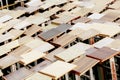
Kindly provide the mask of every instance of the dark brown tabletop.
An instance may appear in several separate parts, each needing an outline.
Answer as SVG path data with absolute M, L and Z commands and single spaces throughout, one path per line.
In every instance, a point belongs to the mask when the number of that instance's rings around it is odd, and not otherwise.
M 119 54 L 119 52 L 111 49 L 107 47 L 102 47 L 104 48 L 101 48 L 97 50 L 90 54 L 87 54 L 87 56 L 95 59 L 100 60 L 100 62 L 103 62 L 113 57 L 118 54 Z
M 83 57 L 82 57 L 73 62 L 73 64 L 77 65 L 77 66 L 74 70 L 73 68 L 73 72 L 74 72 L 79 75 L 81 75 L 88 71 L 89 70 L 96 65 L 96 64 L 100 61 L 95 59 L 85 56 Z
M 45 32 L 41 32 L 43 33 L 39 34 L 39 37 L 46 41 L 47 41 L 63 33 L 67 30 L 72 27 L 73 26 L 71 26 L 67 24 L 61 24 L 61 25 L 55 28 L 49 30 Z

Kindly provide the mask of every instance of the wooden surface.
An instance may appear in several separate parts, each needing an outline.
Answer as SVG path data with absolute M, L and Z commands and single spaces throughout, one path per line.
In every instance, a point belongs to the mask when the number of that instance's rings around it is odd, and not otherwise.
M 77 5 L 73 3 L 69 3 L 65 5 L 61 8 L 66 11 L 72 9 L 76 7 Z
M 47 42 L 45 42 L 42 44 L 33 50 L 35 50 L 40 52 L 44 52 L 44 53 L 56 47 L 54 47 L 54 46 Z
M 26 69 L 26 68 L 22 68 L 18 70 L 9 74 L 5 76 L 6 80 L 22 80 L 29 76 L 33 74 L 33 72 L 29 70 Z
M 117 39 L 115 40 L 106 46 L 108 47 L 118 51 L 120 51 L 120 39 Z
M 119 54 L 119 52 L 111 49 L 107 47 L 102 47 L 104 48 L 101 48 L 92 53 L 87 55 L 89 57 L 95 58 L 96 59 L 101 61 L 99 62 L 103 62 L 111 58 L 112 57 L 113 57 L 118 54 Z
M 39 6 L 41 7 L 39 8 L 44 10 L 51 7 L 55 5 L 55 2 L 49 2 L 45 3 L 46 4 Z
M 46 59 L 53 62 L 57 60 L 54 55 L 55 55 L 64 51 L 65 49 L 61 47 L 59 48 L 58 48 L 51 52 L 45 56 L 43 57 Z
M 20 62 L 21 57 L 17 57 L 12 55 L 8 55 L 0 59 L 0 68 L 3 69 L 4 69 L 18 62 L 19 60 Z
M 41 28 L 43 32 L 50 30 L 50 29 L 58 27 L 58 25 L 50 24 L 46 25 L 48 26 L 42 26 Z
M 81 47 L 81 50 L 79 45 L 81 44 L 77 44 L 75 45 L 74 45 L 71 47 L 67 49 L 62 52 L 55 55 L 56 58 L 63 61 L 68 62 L 73 60 L 78 57 L 79 57 L 84 54 L 85 51 L 84 50 L 83 51 Z M 78 49 L 78 47 L 79 47 L 79 48 Z M 74 53 L 74 54 L 73 55 L 73 53 Z
M 29 7 L 34 6 L 32 7 L 36 6 L 39 6 L 43 4 L 45 2 L 41 2 L 40 0 L 33 0 L 35 1 L 30 1 L 24 4 Z
M 8 33 L 7 34 L 1 35 L 0 36 L 0 43 L 8 40 L 14 38 L 14 36 L 12 34 Z
M 114 39 L 108 37 L 104 38 L 97 42 L 92 45 L 97 48 L 101 48 L 105 46 L 106 46 L 114 41 Z
M 76 23 L 80 22 L 85 23 L 90 22 L 88 21 L 92 20 L 86 17 L 82 17 L 76 20 L 72 21 L 72 23 Z
M 24 79 L 25 80 L 52 80 L 52 78 L 43 74 L 39 73 L 34 73 L 34 74 Z
M 113 4 L 108 7 L 115 9 L 116 9 L 120 8 L 119 4 L 120 6 L 120 1 L 119 0 L 117 1 Z
M 11 20 L 8 22 L 2 24 L 4 25 L 0 25 L 4 27 L 1 29 L 0 30 L 0 34 L 10 29 L 16 24 L 20 22 L 21 22 L 21 20 L 15 19 Z
M 53 62 L 51 62 L 47 60 L 44 61 L 38 64 L 30 69 L 32 71 L 37 72 L 43 69 L 51 64 Z
M 24 45 L 23 45 L 19 47 L 10 53 L 11 54 L 18 56 L 19 56 L 28 52 L 32 50 L 32 49 Z
M 40 7 L 38 6 L 30 6 L 32 7 L 25 8 L 24 11 L 25 11 L 29 14 L 30 14 L 40 9 Z
M 86 31 L 85 31 L 77 36 L 83 41 L 90 38 L 95 37 L 95 36 L 100 34 L 100 32 L 94 29 L 90 29 Z
M 85 74 L 86 72 L 96 65 L 99 61 L 100 60 L 98 60 L 84 56 L 85 57 L 82 57 L 76 60 L 71 64 L 74 64 L 78 66 L 74 69 L 73 70 L 76 74 L 81 75 Z
M 25 21 L 29 21 L 27 22 L 37 25 L 39 25 L 45 22 L 49 21 L 49 18 L 47 18 L 40 16 L 32 15 L 34 16 L 31 16 L 25 19 Z
M 15 11 L 10 11 L 12 12 L 7 14 L 11 16 L 15 19 L 16 19 L 21 16 L 25 14 L 26 12 L 23 10 L 19 10 Z
M 29 36 L 25 36 L 19 39 L 18 40 L 19 44 L 21 45 L 29 43 L 29 42 L 34 40 L 35 39 Z
M 112 22 L 113 21 L 117 19 L 120 14 L 120 13 L 117 13 L 113 11 L 112 11 L 108 13 L 101 18 L 101 20 L 104 20 Z
M 5 53 L 12 51 L 8 48 L 3 46 L 0 46 L 0 56 L 5 55 L 3 54 L 7 54 Z
M 3 23 L 7 21 L 12 19 L 14 17 L 8 16 L 10 15 L 6 15 L 2 17 L 0 17 L 0 23 Z
M 41 31 L 41 28 L 38 26 L 33 25 L 32 27 L 31 25 L 31 27 L 27 29 L 27 32 L 26 30 L 24 34 L 28 35 L 26 36 L 31 36 L 36 33 Z
M 62 9 L 58 7 L 55 7 L 51 9 L 50 10 L 45 12 L 41 14 L 38 15 L 42 16 L 46 18 L 51 16 L 55 14 Z
M 70 28 L 72 26 L 65 24 L 63 24 L 55 28 L 49 30 L 45 32 L 42 32 L 40 35 L 39 33 L 39 37 L 47 41 L 61 34 Z
M 82 29 L 78 27 L 78 28 L 75 29 L 70 31 L 68 34 L 71 35 L 75 35 L 73 36 L 77 35 L 76 36 L 86 31 Z
M 60 61 L 57 61 L 55 62 L 41 70 L 40 71 L 40 72 L 49 76 L 53 77 L 53 79 L 57 79 L 61 77 L 76 67 L 77 66 L 69 63 L 68 63 Z
M 14 26 L 14 28 L 18 30 L 26 28 L 26 27 L 31 25 L 31 23 L 26 21 L 23 21 L 19 23 Z
M 110 37 L 112 37 L 120 32 L 120 27 L 115 25 L 105 24 L 98 23 L 94 23 L 92 24 L 88 27 L 86 28 L 88 29 L 92 28 L 98 31 L 102 34 L 107 35 Z M 104 27 L 104 28 L 103 29 L 103 27 Z
M 34 50 L 31 51 L 25 54 L 22 54 L 21 56 L 22 60 L 21 58 L 20 63 L 24 65 L 28 65 L 28 64 L 33 62 L 41 58 L 47 54 L 44 54 L 44 53 Z
M 34 39 L 34 40 L 24 45 L 32 49 L 34 49 L 38 47 L 42 44 L 45 43 L 45 42 L 40 39 Z
M 21 30 L 12 29 L 12 30 L 8 32 L 14 36 L 12 39 L 13 39 L 13 40 L 17 38 L 25 32 Z
M 77 36 L 66 34 L 63 35 L 52 42 L 55 44 L 62 46 L 62 47 L 67 45 L 72 42 L 77 38 Z

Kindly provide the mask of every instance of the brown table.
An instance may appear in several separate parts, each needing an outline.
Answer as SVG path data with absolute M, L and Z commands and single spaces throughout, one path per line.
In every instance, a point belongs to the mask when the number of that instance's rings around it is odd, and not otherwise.
M 101 61 L 99 62 L 101 63 L 107 60 L 109 60 L 110 61 L 110 65 L 112 77 L 112 80 L 117 80 L 117 77 L 115 63 L 114 56 L 115 56 L 120 53 L 120 52 L 113 50 L 107 47 L 102 47 L 104 48 L 101 48 L 90 54 L 87 54 L 87 56 Z
M 78 75 L 82 75 L 88 71 L 93 67 L 100 61 L 95 59 L 85 56 L 83 57 L 82 57 L 74 61 L 73 64 L 77 65 L 78 66 L 74 69 L 72 70 Z
M 47 60 L 44 61 L 38 64 L 30 69 L 32 71 L 37 72 L 50 65 L 52 62 L 51 62 Z
M 61 24 L 61 25 L 55 28 L 49 30 L 45 32 L 41 32 L 43 33 L 39 34 L 39 37 L 46 41 L 52 40 L 51 39 L 56 37 L 61 34 L 65 32 L 70 28 L 71 28 L 71 26 L 67 24 Z
M 100 62 L 103 62 L 111 58 L 112 57 L 113 57 L 118 54 L 119 54 L 119 52 L 111 49 L 107 47 L 102 47 L 104 48 L 101 48 L 90 54 L 87 54 L 87 56 L 88 56 L 95 59 L 100 60 Z
M 73 35 L 65 34 L 64 35 L 53 41 L 52 43 L 59 45 L 63 47 L 76 40 L 77 36 Z
M 8 55 L 0 59 L 0 68 L 3 69 L 4 69 L 11 66 L 20 61 L 21 57 L 17 57 L 13 55 Z
M 6 80 L 22 80 L 27 77 L 33 74 L 33 72 L 29 70 L 26 69 L 26 68 L 22 68 L 18 70 L 7 75 L 5 77 Z

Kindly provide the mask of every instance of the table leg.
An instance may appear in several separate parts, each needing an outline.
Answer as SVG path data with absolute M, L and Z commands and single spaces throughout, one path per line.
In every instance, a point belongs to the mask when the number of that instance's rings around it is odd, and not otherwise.
M 110 65 L 112 77 L 112 80 L 117 80 L 117 77 L 115 64 L 114 57 L 113 57 L 111 58 L 110 59 Z

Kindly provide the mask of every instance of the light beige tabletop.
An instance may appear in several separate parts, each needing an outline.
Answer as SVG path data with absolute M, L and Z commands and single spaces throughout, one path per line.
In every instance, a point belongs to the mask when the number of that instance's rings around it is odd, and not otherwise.
M 35 39 L 26 44 L 24 45 L 32 49 L 34 49 L 40 46 L 40 45 L 44 43 L 45 42 L 40 39 Z
M 82 43 L 76 43 L 78 44 L 74 45 L 71 47 L 67 49 L 60 53 L 56 54 L 55 55 L 56 58 L 63 61 L 68 62 L 75 59 L 75 58 L 79 57 L 84 54 L 86 49 L 90 48 L 92 46 Z
M 54 48 L 54 46 L 47 42 L 45 42 L 33 50 L 36 50 L 40 52 L 46 52 Z
M 13 17 L 9 15 L 4 15 L 6 16 L 0 17 L 0 23 L 3 23 L 7 21 L 12 19 Z
M 97 42 L 92 45 L 97 48 L 101 48 L 113 42 L 114 40 L 114 39 L 107 37 L 105 38 L 104 38 Z
M 61 47 L 60 47 L 56 49 L 45 56 L 43 57 L 46 59 L 53 62 L 57 60 L 54 55 L 58 54 L 64 51 L 65 49 Z
M 33 23 L 31 23 L 27 21 L 23 21 L 19 23 L 14 26 L 14 28 L 18 30 L 23 29 L 32 24 Z
M 25 32 L 26 31 L 20 30 L 13 29 L 8 32 L 9 33 L 15 37 L 12 38 L 13 40 L 17 38 Z
M 120 32 L 120 27 L 115 25 L 106 24 L 98 23 L 94 23 L 90 25 L 88 25 L 90 26 L 85 29 L 90 29 L 90 28 L 94 29 L 98 31 L 102 34 L 107 35 L 110 37 L 112 37 Z M 103 27 L 104 27 L 104 28 L 103 29 Z
M 25 78 L 34 74 L 35 73 L 29 70 L 24 67 L 19 69 L 18 70 L 11 73 L 5 76 L 6 80 L 24 80 Z
M 57 61 L 53 63 L 41 70 L 39 72 L 47 75 L 53 77 L 53 79 L 57 79 L 61 77 L 76 67 L 77 66 L 69 63 L 68 63 L 60 61 Z
M 111 8 L 117 9 L 120 8 L 119 4 L 120 6 L 120 1 L 118 0 L 113 4 L 108 6 Z
M 0 35 L 0 43 L 6 41 L 10 39 L 13 39 L 14 37 L 12 34 L 8 33 L 7 33 L 3 35 Z
M 8 30 L 14 26 L 16 24 L 20 22 L 21 22 L 21 20 L 15 19 L 9 21 L 5 23 L 4 23 L 1 25 L 0 25 L 2 28 L 0 30 L 0 34 Z
M 65 5 L 61 8 L 66 11 L 76 7 L 77 5 L 73 3 L 69 3 Z
M 28 35 L 26 36 L 31 36 L 36 33 L 40 31 L 41 31 L 41 27 L 37 26 L 38 25 L 34 25 L 32 26 L 26 30 L 24 34 Z
M 24 65 L 26 65 L 39 59 L 46 55 L 45 53 L 40 52 L 36 50 L 33 50 L 25 54 L 22 54 L 21 57 L 24 58 L 19 61 Z
M 120 51 L 120 39 L 116 39 L 109 44 L 106 46 L 108 47 L 118 51 Z
M 78 35 L 77 36 L 83 41 L 90 38 L 95 37 L 95 36 L 100 34 L 100 32 L 94 29 L 91 29 L 87 30 L 83 32 Z
M 50 8 L 50 7 L 55 5 L 55 2 L 48 2 L 44 4 L 39 7 L 44 10 L 48 8 Z
M 0 68 L 3 69 L 4 69 L 20 61 L 21 57 L 17 57 L 12 55 L 8 55 L 0 59 Z
M 38 74 L 37 72 L 33 74 L 24 79 L 25 80 L 52 80 L 52 77 L 50 77 L 46 75 L 39 73 Z
M 35 6 L 39 6 L 45 3 L 43 2 L 42 2 L 39 0 L 32 0 L 24 4 L 27 5 L 28 7 Z

